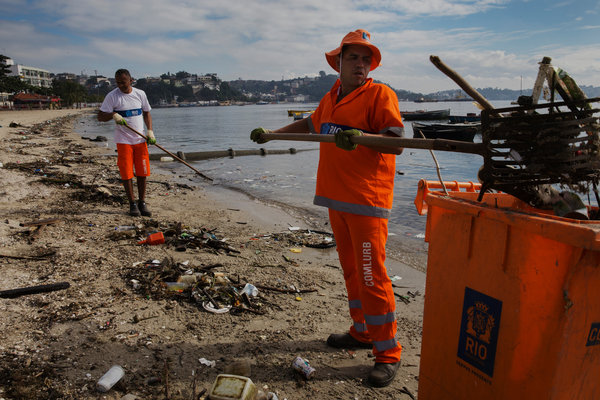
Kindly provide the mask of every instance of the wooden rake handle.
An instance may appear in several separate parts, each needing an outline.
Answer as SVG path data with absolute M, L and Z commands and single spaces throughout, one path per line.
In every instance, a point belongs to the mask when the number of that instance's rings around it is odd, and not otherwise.
M 476 101 L 484 108 L 489 111 L 490 111 L 495 115 L 499 115 L 495 111 L 493 105 L 475 89 L 463 78 L 455 71 L 442 62 L 438 56 L 430 55 L 430 60 L 438 69 L 450 78 L 469 95 Z
M 158 144 L 155 143 L 154 145 L 163 151 L 168 154 L 176 160 L 182 163 L 191 169 L 199 175 L 205 179 L 210 180 L 208 181 L 213 181 L 213 179 L 205 175 L 201 172 L 192 166 L 176 155 L 169 151 L 164 148 Z M 125 125 L 126 127 L 146 140 L 146 136 L 141 133 L 128 125 Z
M 399 147 L 417 149 L 445 151 L 484 155 L 484 145 L 481 143 L 473 143 L 442 139 L 426 139 L 394 137 L 370 136 L 355 136 L 350 138 L 351 142 L 356 144 L 365 145 L 391 147 Z M 267 140 L 276 140 L 303 141 L 333 143 L 335 139 L 334 135 L 330 134 L 283 133 L 265 133 L 260 136 Z

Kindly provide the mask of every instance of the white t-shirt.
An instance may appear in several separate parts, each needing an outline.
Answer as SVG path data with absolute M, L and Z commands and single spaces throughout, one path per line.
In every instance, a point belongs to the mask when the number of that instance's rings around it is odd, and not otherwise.
M 149 112 L 151 108 L 144 91 L 133 87 L 129 94 L 123 93 L 118 87 L 107 94 L 100 108 L 101 111 L 108 113 L 116 112 L 123 116 L 130 127 L 141 133 L 144 133 L 144 128 L 143 111 Z M 116 125 L 115 132 L 115 143 L 136 144 L 146 141 L 140 136 L 126 127 L 120 125 Z

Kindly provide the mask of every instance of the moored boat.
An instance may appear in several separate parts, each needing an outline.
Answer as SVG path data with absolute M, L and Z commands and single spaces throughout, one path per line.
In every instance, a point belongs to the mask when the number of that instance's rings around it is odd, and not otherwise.
M 414 138 L 422 138 L 423 136 L 427 139 L 444 139 L 462 141 L 473 142 L 474 137 L 479 131 L 481 127 L 481 124 L 476 122 L 458 123 L 422 124 L 413 121 L 412 125 Z
M 298 110 L 291 109 L 287 110 L 288 113 L 288 117 L 292 117 L 296 115 L 296 114 L 310 112 L 315 111 L 313 110 Z
M 298 120 L 303 119 L 311 115 L 314 111 L 315 110 L 312 110 L 308 111 L 294 111 L 292 114 L 294 118 L 294 120 Z
M 472 113 L 468 113 L 465 115 L 450 115 L 449 118 L 449 122 L 452 123 L 477 122 L 481 122 L 481 115 L 479 114 Z
M 448 118 L 450 114 L 450 109 L 445 109 L 441 110 L 435 110 L 427 111 L 429 110 L 406 111 L 401 111 L 401 115 L 403 120 L 407 121 L 418 120 L 444 120 Z

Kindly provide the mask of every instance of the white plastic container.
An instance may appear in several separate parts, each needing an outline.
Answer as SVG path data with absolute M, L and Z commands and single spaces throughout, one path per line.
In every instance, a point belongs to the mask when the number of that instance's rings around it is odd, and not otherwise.
M 167 156 L 162 156 L 160 159 L 161 162 L 171 162 L 175 160 L 171 157 Z
M 209 393 L 209 399 L 214 400 L 252 400 L 256 398 L 257 392 L 257 388 L 250 378 L 242 376 L 226 374 L 218 374 Z
M 100 392 L 108 392 L 124 375 L 124 371 L 122 367 L 118 365 L 113 365 L 99 380 L 97 383 L 97 390 Z

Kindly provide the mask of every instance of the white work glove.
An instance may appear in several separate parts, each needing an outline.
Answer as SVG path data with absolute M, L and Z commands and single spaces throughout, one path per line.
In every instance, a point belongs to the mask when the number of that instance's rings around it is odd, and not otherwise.
M 146 133 L 146 142 L 151 145 L 152 145 L 156 144 L 156 139 L 154 135 L 153 130 L 148 129 Z
M 126 120 L 119 114 L 115 112 L 112 117 L 116 124 L 126 126 L 127 124 Z

